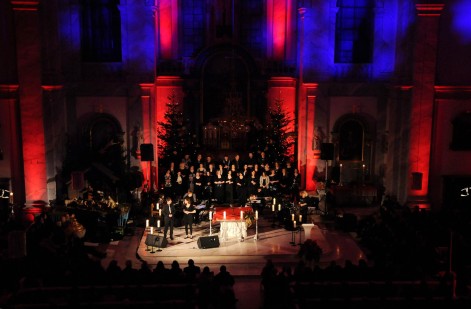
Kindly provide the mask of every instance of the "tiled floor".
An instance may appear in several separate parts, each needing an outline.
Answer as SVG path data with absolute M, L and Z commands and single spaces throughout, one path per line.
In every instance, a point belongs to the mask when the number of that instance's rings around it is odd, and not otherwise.
M 169 240 L 168 246 L 164 248 L 148 247 L 145 242 L 147 235 L 150 231 L 144 227 L 135 227 L 133 235 L 129 235 L 118 241 L 105 245 L 107 256 L 101 261 L 105 268 L 112 259 L 118 260 L 119 265 L 124 265 L 126 260 L 132 260 L 136 268 L 139 268 L 142 261 L 147 261 L 153 268 L 159 261 L 163 261 L 168 268 L 174 260 L 178 261 L 181 267 L 186 267 L 189 258 L 194 260 L 196 264 L 202 267 L 207 266 L 217 274 L 221 265 L 226 265 L 228 270 L 236 279 L 235 291 L 238 299 L 238 308 L 258 308 L 262 305 L 260 286 L 260 272 L 268 259 L 272 259 L 278 269 L 285 265 L 293 267 L 299 260 L 297 255 L 300 245 L 307 237 L 317 240 L 323 251 L 320 263 L 321 268 L 333 260 L 342 266 L 347 259 L 355 263 L 360 259 L 366 259 L 365 255 L 351 234 L 334 228 L 334 220 L 349 212 L 359 217 L 378 211 L 377 207 L 357 209 L 338 209 L 336 217 L 328 219 L 319 215 L 311 215 L 309 219 L 314 225 L 309 235 L 305 235 L 304 231 L 293 232 L 279 226 L 272 221 L 272 216 L 269 212 L 260 218 L 258 224 L 258 239 L 255 239 L 257 229 L 255 224 L 248 228 L 246 238 L 242 241 L 235 239 L 220 242 L 219 247 L 203 249 L 198 248 L 197 241 L 199 237 L 210 235 L 210 226 L 208 221 L 194 227 L 193 239 L 184 239 L 185 232 L 183 227 L 176 227 L 174 231 L 174 240 Z M 211 234 L 217 236 L 218 224 L 211 224 Z M 153 232 L 162 237 L 162 233 Z

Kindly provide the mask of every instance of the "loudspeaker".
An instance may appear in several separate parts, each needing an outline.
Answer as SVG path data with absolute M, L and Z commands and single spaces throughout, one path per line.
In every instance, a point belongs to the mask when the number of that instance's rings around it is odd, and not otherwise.
M 140 145 L 141 161 L 154 161 L 154 151 L 153 144 L 142 144 Z
M 321 157 L 320 155 L 321 160 L 333 160 L 334 158 L 334 144 L 332 143 L 322 143 L 321 146 Z
M 155 247 L 164 248 L 166 247 L 168 243 L 167 239 L 166 239 L 162 236 L 151 234 L 147 234 L 147 236 L 145 242 L 146 245 Z
M 213 236 L 203 236 L 199 237 L 198 242 L 197 240 L 198 248 L 203 249 L 210 248 L 214 248 L 219 247 L 220 243 L 219 244 L 219 239 L 217 235 Z

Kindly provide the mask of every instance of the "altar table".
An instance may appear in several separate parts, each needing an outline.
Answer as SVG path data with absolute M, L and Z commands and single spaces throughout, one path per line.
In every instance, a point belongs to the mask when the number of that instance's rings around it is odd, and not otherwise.
M 215 210 L 213 214 L 213 221 L 219 223 L 220 225 L 219 237 L 221 241 L 227 241 L 231 239 L 236 239 L 242 241 L 247 237 L 247 224 L 245 218 L 245 214 L 253 212 L 252 207 L 215 207 Z M 242 218 L 241 215 L 241 210 L 242 212 Z

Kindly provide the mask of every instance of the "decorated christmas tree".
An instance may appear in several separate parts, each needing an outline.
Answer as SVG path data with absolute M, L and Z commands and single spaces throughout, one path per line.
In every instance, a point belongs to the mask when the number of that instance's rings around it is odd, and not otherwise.
M 269 109 L 269 114 L 268 125 L 266 133 L 266 147 L 271 157 L 271 161 L 283 163 L 287 162 L 294 154 L 294 141 L 293 132 L 289 131 L 292 120 L 287 115 L 282 108 L 284 100 L 281 98 L 277 98 L 273 107 Z
M 188 129 L 188 123 L 185 119 L 180 105 L 177 101 L 175 93 L 171 93 L 168 97 L 167 109 L 164 116 L 164 121 L 159 121 L 157 130 L 158 138 L 159 159 L 163 166 L 169 166 L 170 162 L 174 161 L 177 165 L 181 160 L 182 156 L 188 151 L 188 148 L 191 144 L 191 134 Z

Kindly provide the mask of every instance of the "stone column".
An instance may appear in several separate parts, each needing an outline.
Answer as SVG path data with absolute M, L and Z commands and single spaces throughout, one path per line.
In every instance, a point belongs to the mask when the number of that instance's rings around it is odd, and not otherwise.
M 436 77 L 437 44 L 439 32 L 439 24 L 440 16 L 445 4 L 420 3 L 416 5 L 417 12 L 416 37 L 413 56 L 413 84 L 410 139 L 409 164 L 409 169 L 408 202 L 414 205 L 428 207 L 428 193 L 431 146 L 434 99 L 434 84 Z
M 17 61 L 19 88 L 19 102 L 21 122 L 21 131 L 24 168 L 25 194 L 26 204 L 28 205 L 35 201 L 48 201 L 46 182 L 47 183 L 46 171 L 45 142 L 43 118 L 43 113 L 41 79 L 41 56 L 40 25 L 38 9 L 40 1 L 22 0 L 17 1 L 11 1 L 14 12 L 14 18 L 16 33 L 16 39 Z

